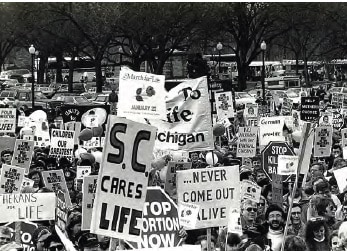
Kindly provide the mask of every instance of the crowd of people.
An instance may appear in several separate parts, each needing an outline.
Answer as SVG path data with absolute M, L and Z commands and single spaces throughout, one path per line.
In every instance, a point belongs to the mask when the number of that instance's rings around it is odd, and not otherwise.
M 260 155 L 250 158 L 237 158 L 237 150 L 238 128 L 246 125 L 242 107 L 238 109 L 235 118 L 230 119 L 231 136 L 223 136 L 216 139 L 214 152 L 218 158 L 211 164 L 206 158 L 206 152 L 190 152 L 188 161 L 192 162 L 192 169 L 238 165 L 240 170 L 240 181 L 248 180 L 261 187 L 261 194 L 259 202 L 248 199 L 241 200 L 241 210 L 240 221 L 242 228 L 242 235 L 235 233 L 229 233 L 227 227 L 223 226 L 211 228 L 211 237 L 207 237 L 207 229 L 186 230 L 181 228 L 178 234 L 185 244 L 200 245 L 202 250 L 207 250 L 207 245 L 210 241 L 211 250 L 229 251 L 237 250 L 308 251 L 338 251 L 347 250 L 347 191 L 339 189 L 334 171 L 346 167 L 347 162 L 344 158 L 340 132 L 336 131 L 333 138 L 333 143 L 330 157 L 312 157 L 307 175 L 299 177 L 297 186 L 295 186 L 295 176 L 287 181 L 283 181 L 283 202 L 281 206 L 273 203 L 272 195 L 273 191 L 271 179 L 264 170 Z M 50 147 L 35 147 L 29 172 L 26 177 L 34 181 L 33 186 L 24 188 L 20 193 L 40 193 L 53 192 L 44 185 L 41 171 L 62 169 L 63 171 L 73 207 L 69 208 L 65 230 L 67 237 L 71 242 L 76 250 L 115 250 L 130 249 L 130 245 L 125 241 L 91 233 L 81 229 L 82 215 L 81 207 L 82 203 L 82 189 L 81 182 L 76 177 L 76 166 L 91 166 L 91 175 L 97 175 L 100 167 L 100 161 L 93 156 L 93 151 L 102 151 L 102 147 L 91 148 L 75 156 L 73 161 L 63 157 L 58 159 L 49 155 Z M 37 227 L 32 236 L 32 243 L 37 251 L 50 251 L 67 249 L 66 244 L 57 232 L 54 221 L 36 221 Z M 171 159 L 169 154 L 153 160 L 152 170 L 149 176 L 149 186 L 164 186 L 165 182 L 164 168 Z M 24 249 L 15 240 L 16 231 L 5 224 L 0 225 L 0 250 Z M 321 107 L 322 111 L 327 110 L 330 105 L 329 100 L 325 98 L 324 91 L 320 88 L 309 93 L 307 95 L 318 96 L 325 105 Z M 13 149 L 6 149 L 1 152 L 1 163 L 10 165 L 13 154 Z M 298 148 L 300 143 L 300 138 L 288 137 L 291 141 L 291 146 Z M 23 135 L 22 128 L 18 127 L 14 136 L 19 139 Z M 49 122 L 49 131 L 57 127 L 53 117 Z M 285 127 L 287 135 L 293 133 L 291 128 Z M 112 96 L 112 107 L 119 99 Z M 17 114 L 24 114 L 18 106 Z M 26 111 L 27 115 L 31 112 Z

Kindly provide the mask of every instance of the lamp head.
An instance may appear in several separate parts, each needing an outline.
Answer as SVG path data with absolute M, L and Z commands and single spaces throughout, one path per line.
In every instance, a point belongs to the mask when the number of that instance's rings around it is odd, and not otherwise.
M 261 50 L 265 51 L 266 49 L 266 44 L 264 40 L 263 43 L 262 41 L 260 48 L 261 46 Z
M 35 55 L 35 48 L 32 44 L 29 48 L 29 53 L 33 55 L 34 53 Z
M 223 46 L 221 42 L 219 42 L 216 47 L 218 51 L 222 50 L 223 48 Z

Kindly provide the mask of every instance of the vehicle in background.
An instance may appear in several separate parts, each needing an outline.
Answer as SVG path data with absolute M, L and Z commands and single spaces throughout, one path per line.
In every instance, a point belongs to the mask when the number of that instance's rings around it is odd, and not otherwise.
M 290 76 L 277 76 L 279 77 L 275 77 L 265 78 L 265 88 L 268 89 L 273 89 L 277 90 L 281 89 L 296 88 L 301 87 L 301 82 L 299 78 L 300 77 Z
M 17 79 L 19 83 L 24 83 L 31 82 L 32 77 L 31 72 L 27 69 L 13 69 L 15 70 L 10 70 L 2 72 L 1 73 L 0 78 L 15 79 Z
M 98 94 L 99 93 L 93 92 L 85 92 L 79 95 L 83 96 L 88 99 L 88 100 L 92 102 L 96 97 Z
M 299 94 L 293 91 L 285 90 L 271 90 L 270 92 L 274 97 L 274 94 L 278 96 L 280 105 L 281 104 L 283 104 L 283 99 L 286 97 L 292 101 L 293 105 L 293 109 L 297 109 L 299 106 L 301 102 L 301 98 Z
M 102 93 L 98 94 L 94 100 L 93 101 L 94 104 L 96 104 L 109 105 L 109 96 L 111 92 L 107 92 L 109 93 Z
M 251 95 L 246 92 L 235 92 L 235 102 L 236 106 L 243 106 L 248 103 L 255 104 L 256 104 L 256 98 L 251 96 Z
M 17 96 L 17 91 L 15 90 L 5 90 L 0 93 L 0 101 L 5 101 L 7 104 L 12 105 L 14 102 Z
M 17 88 L 22 85 L 17 81 L 19 80 L 13 79 L 8 79 L 2 83 L 4 89 L 16 88 L 17 86 Z
M 45 96 L 46 94 L 47 98 L 51 98 L 55 93 L 56 92 L 55 89 L 52 88 L 46 85 L 35 85 L 35 91 L 41 91 Z
M 83 83 L 73 83 L 73 89 L 72 94 L 73 92 L 76 96 L 76 94 L 80 94 L 86 92 L 85 88 Z M 61 84 L 56 92 L 59 93 L 69 93 L 68 88 L 68 84 Z

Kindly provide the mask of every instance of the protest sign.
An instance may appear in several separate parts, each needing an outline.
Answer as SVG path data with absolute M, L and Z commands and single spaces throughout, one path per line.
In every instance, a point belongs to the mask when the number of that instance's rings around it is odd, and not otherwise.
M 216 98 L 217 100 L 216 94 L 219 93 L 232 93 L 232 86 L 230 82 L 229 81 L 217 80 L 212 80 L 208 82 L 209 86 L 208 91 L 209 89 L 209 95 L 211 103 L 212 110 L 211 111 L 212 115 L 217 115 L 216 106 Z
M 92 137 L 91 139 L 87 141 L 83 141 L 83 148 L 89 149 L 90 148 L 100 147 L 102 146 L 101 144 L 100 137 Z
M 273 173 L 272 176 L 272 204 L 275 204 L 281 207 L 282 209 L 283 205 L 283 179 L 280 175 Z
M 260 198 L 261 191 L 261 187 L 259 186 L 255 183 L 249 180 L 243 180 L 241 183 L 241 200 L 249 199 L 257 203 L 259 202 Z
M 31 222 L 17 222 L 20 226 L 19 225 L 20 235 L 20 244 L 23 248 L 23 251 L 32 251 L 36 250 L 36 246 L 33 241 L 33 234 L 34 232 L 37 228 L 37 224 L 35 224 Z M 12 222 L 5 225 L 11 228 L 11 241 L 15 241 L 16 231 L 15 232 L 16 226 L 16 222 Z
M 138 219 L 141 219 L 146 196 L 148 177 L 151 167 L 152 153 L 154 144 L 156 128 L 154 127 L 111 115 L 108 120 L 106 136 L 101 167 L 99 173 L 95 202 L 93 209 L 91 228 L 91 232 L 116 238 L 120 238 L 131 241 L 136 241 L 140 240 L 140 231 Z
M 84 230 L 89 230 L 90 228 L 91 220 L 96 189 L 97 181 L 97 175 L 90 175 L 92 176 L 87 176 L 83 177 L 82 198 L 82 220 L 81 229 Z
M 268 144 L 271 141 L 285 141 L 285 138 L 282 133 L 284 124 L 284 117 L 276 116 L 278 117 L 261 117 L 259 121 L 259 139 L 260 145 L 264 146 Z
M 81 130 L 81 126 L 82 126 L 81 122 L 77 122 L 71 121 L 72 122 L 68 122 L 64 124 L 64 129 L 66 130 L 73 131 L 75 132 L 74 137 L 74 145 L 79 145 L 79 137 Z
M 203 228 L 221 226 L 224 224 L 227 219 L 228 213 L 231 206 L 236 207 L 240 207 L 240 191 L 239 170 L 239 166 L 226 166 L 222 167 L 215 167 L 211 169 L 194 169 L 177 172 L 177 187 L 178 203 L 182 202 L 189 203 L 200 204 L 200 209 L 197 222 L 195 228 Z
M 319 97 L 301 97 L 301 104 L 300 119 L 305 121 L 312 122 L 317 121 L 319 118 Z
M 76 173 L 76 179 L 83 179 L 84 176 L 88 176 L 91 172 L 91 166 L 77 166 Z
M 33 130 L 35 146 L 40 147 L 46 147 L 50 146 L 50 137 L 48 121 L 40 118 L 39 120 L 34 120 L 29 123 L 31 123 L 31 127 Z
M 69 159 L 72 159 L 73 155 L 74 145 L 74 131 L 53 129 L 51 133 L 51 144 L 50 151 L 49 155 L 50 155 L 57 158 L 65 157 Z
M 155 249 L 160 248 L 166 248 L 178 246 L 181 238 L 178 235 L 180 228 L 178 216 L 177 206 L 167 194 L 159 187 L 148 187 L 145 204 L 143 210 L 142 227 L 141 240 L 137 242 L 137 248 L 151 248 Z
M 8 165 L 3 164 L 1 169 L 0 186 L 0 194 L 15 193 L 20 193 L 20 189 L 22 184 L 22 182 L 24 175 L 25 169 L 19 167 Z
M 25 116 L 21 115 L 18 116 L 17 126 L 20 127 L 24 127 L 26 122 L 29 118 Z
M 287 142 L 270 142 L 262 151 L 262 163 L 263 169 L 266 175 L 268 176 L 271 181 L 272 177 L 272 173 L 277 174 L 278 172 L 277 167 L 278 169 L 278 156 L 281 155 L 287 155 L 291 156 L 295 155 L 294 151 L 293 151 L 292 147 L 289 146 Z M 289 177 L 284 175 L 285 179 Z
M 332 142 L 332 127 L 317 127 L 315 130 L 314 149 L 314 157 L 326 157 L 330 156 L 331 152 Z
M 57 129 L 64 130 L 64 123 L 62 119 L 57 120 L 56 118 L 54 121 L 54 123 Z
M 334 93 L 333 91 L 332 95 L 331 104 L 336 107 L 342 107 L 343 102 L 344 98 L 344 94 L 342 93 Z
M 235 233 L 239 235 L 240 236 L 242 236 L 242 228 L 241 221 L 240 208 L 232 207 L 231 207 L 229 211 L 228 219 L 228 223 L 227 227 L 228 233 Z
M 330 112 L 322 112 L 320 113 L 319 126 L 332 126 L 333 120 L 333 114 Z
M 50 189 L 54 192 L 57 193 L 59 189 L 60 190 L 67 194 L 67 200 L 66 202 L 68 206 L 71 206 L 71 202 L 69 194 L 69 191 L 67 187 L 64 175 L 63 170 L 59 169 L 61 170 L 57 170 L 43 171 L 42 174 L 43 182 L 46 187 Z
M 158 128 L 158 132 L 156 136 L 155 151 L 158 149 L 163 150 L 179 150 L 194 151 L 211 150 L 214 148 L 210 107 L 207 85 L 207 77 L 200 77 L 202 78 L 193 79 L 185 81 L 173 88 L 168 92 L 166 101 L 167 113 L 167 117 L 166 121 L 156 120 L 150 120 L 150 124 Z
M 64 232 L 66 231 L 66 227 L 68 216 L 68 207 L 70 207 L 66 204 L 68 203 L 67 199 L 67 193 L 59 189 L 56 193 L 57 201 L 57 206 L 55 222 L 56 220 L 56 226 L 58 227 Z
M 333 111 L 332 125 L 334 130 L 341 130 L 342 126 L 343 128 L 344 122 L 344 118 L 343 114 L 336 111 L 334 113 Z
M 237 148 L 237 157 L 253 157 L 257 154 L 256 153 L 257 136 L 258 128 L 257 127 L 239 127 L 238 137 Z
M 117 115 L 121 117 L 125 117 L 129 119 L 136 119 L 137 120 L 146 118 L 149 119 L 166 119 L 166 107 L 165 100 L 166 92 L 164 87 L 165 83 L 165 76 L 142 72 L 136 72 L 129 69 L 122 68 L 120 72 L 119 81 L 119 98 Z
M 245 103 L 244 116 L 246 118 L 251 117 L 251 118 L 253 117 L 257 117 L 258 115 L 258 104 L 247 103 L 246 105 Z
M 244 119 L 246 120 L 246 126 L 249 127 L 257 127 L 258 125 L 258 118 L 256 117 L 248 117 Z
M 292 113 L 293 101 L 286 96 L 284 96 L 283 99 L 283 101 L 281 109 L 281 114 L 284 116 L 291 115 Z
M 345 128 L 341 130 L 341 137 L 342 137 L 341 141 L 343 149 L 345 147 L 347 147 L 347 128 Z
M 32 180 L 26 177 L 23 177 L 23 178 L 20 190 L 21 190 L 26 187 L 33 187 L 35 182 Z
M 186 229 L 194 229 L 198 218 L 198 214 L 200 210 L 200 205 L 197 204 L 180 202 L 179 204 L 178 213 L 179 218 L 180 226 L 185 228 Z
M 304 174 L 304 175 L 308 173 L 313 149 L 314 136 L 313 129 L 313 125 L 312 123 L 304 122 L 301 137 L 298 156 L 302 156 L 302 164 L 298 163 L 298 167 L 300 168 L 300 174 Z
M 218 118 L 230 118 L 234 117 L 234 109 L 233 104 L 232 93 L 230 92 L 222 92 L 220 93 L 215 93 L 216 107 L 217 114 Z
M 62 113 L 62 118 L 64 123 L 71 122 L 81 122 L 82 116 L 88 111 L 95 108 L 99 108 L 104 109 L 107 114 L 111 113 L 110 112 L 110 108 L 109 105 L 82 105 L 84 106 L 76 105 L 63 105 L 65 106 L 61 106 L 60 109 Z
M 11 165 L 20 167 L 25 169 L 25 172 L 28 173 L 29 171 L 30 166 L 33 154 L 34 146 L 34 141 L 30 141 L 19 139 L 17 139 L 15 143 L 14 152 L 13 156 L 12 157 Z
M 282 175 L 290 175 L 294 174 L 294 176 L 297 172 L 298 162 L 298 156 L 279 155 L 278 156 L 278 163 L 277 174 Z
M 15 133 L 16 125 L 16 108 L 0 108 L 0 132 L 7 133 Z
M 338 169 L 333 171 L 335 177 L 339 188 L 340 193 L 347 191 L 347 167 L 343 167 L 345 168 Z
M 85 126 L 89 128 L 98 127 L 98 122 L 97 115 L 93 115 L 87 114 L 89 115 L 85 116 L 85 121 L 84 119 L 85 125 Z
M 55 220 L 55 213 L 56 199 L 54 193 L 20 193 L 18 194 L 0 194 L 0 223 L 5 223 L 13 221 L 34 221 Z
M 165 192 L 171 197 L 175 196 L 177 195 L 176 184 L 176 171 L 185 170 L 187 170 L 191 168 L 192 164 L 192 162 L 177 162 L 169 161 L 168 164 L 166 176 L 165 187 Z

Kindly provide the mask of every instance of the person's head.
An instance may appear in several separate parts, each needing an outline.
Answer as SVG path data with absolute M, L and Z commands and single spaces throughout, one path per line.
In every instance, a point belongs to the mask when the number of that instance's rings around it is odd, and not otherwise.
M 258 185 L 261 186 L 267 185 L 269 183 L 269 179 L 267 177 L 265 173 L 262 169 L 258 168 L 256 169 L 255 170 L 255 179 Z
M 195 245 L 201 245 L 201 251 L 205 251 L 209 250 L 207 248 L 207 237 L 206 235 L 202 235 L 198 237 L 196 242 Z M 216 246 L 216 240 L 213 235 L 212 237 L 211 235 L 211 251 L 214 251 Z
M 317 197 L 315 202 L 314 203 L 318 216 L 329 218 L 335 218 L 336 206 L 331 198 L 323 197 L 319 196 L 321 197 Z
M 109 247 L 111 238 L 109 236 L 101 235 L 97 235 L 98 240 L 100 247 L 104 250 L 108 248 Z
M 66 228 L 68 235 L 73 237 L 78 235 L 81 231 L 82 215 L 80 212 L 74 211 L 72 212 L 71 212 L 67 220 Z
M 293 225 L 299 225 L 301 222 L 301 212 L 302 210 L 300 205 L 295 203 L 294 203 L 292 208 L 290 218 Z
M 266 185 L 263 188 L 262 194 L 265 198 L 266 199 L 268 204 L 271 204 L 272 200 L 272 185 L 271 183 Z
M 265 214 L 266 206 L 266 201 L 265 197 L 261 195 L 260 198 L 259 202 L 257 203 L 258 209 L 258 215 L 263 214 Z
M 334 160 L 333 165 L 333 169 L 336 170 L 340 169 L 347 166 L 347 161 L 340 157 L 336 157 Z
M 98 240 L 97 235 L 87 232 L 84 233 L 80 235 L 77 241 L 78 245 L 78 250 L 83 251 L 98 251 L 99 249 L 99 244 Z
M 329 118 L 326 114 L 324 117 L 323 115 L 323 122 L 328 123 L 329 122 Z
M 342 250 L 340 248 L 339 242 L 338 231 L 336 230 L 334 231 L 333 231 L 329 237 L 329 245 L 331 249 L 331 251 L 338 251 Z
M 193 152 L 190 154 L 190 158 L 192 162 L 197 162 L 199 158 L 199 154 L 197 152 Z
M 257 203 L 251 200 L 247 199 L 242 202 L 242 216 L 243 216 L 245 220 L 250 221 L 255 221 L 257 214 L 258 209 L 257 207 Z
M 282 229 L 285 221 L 285 214 L 282 208 L 275 204 L 271 204 L 267 209 L 265 214 L 265 218 L 267 221 L 269 225 L 269 228 L 273 230 L 278 230 Z
M 253 107 L 249 107 L 248 110 L 248 114 L 253 115 L 254 115 L 254 111 Z
M 53 251 L 63 251 L 65 250 L 64 246 L 59 237 L 57 234 L 51 234 L 45 239 L 44 243 L 44 247 L 46 250 Z
M 34 183 L 33 187 L 36 188 L 41 188 L 43 185 L 43 181 L 41 176 L 41 172 L 40 172 L 36 170 L 33 170 L 35 171 L 31 171 L 28 175 L 28 178 L 34 181 Z
M 319 163 L 315 162 L 317 163 L 313 163 L 310 168 L 310 173 L 312 177 L 322 176 L 324 173 L 324 166 L 320 163 Z
M 1 158 L 3 163 L 6 164 L 10 165 L 11 163 L 12 158 L 13 154 L 13 151 L 12 151 L 8 149 L 7 149 L 1 152 Z
M 305 236 L 307 242 L 312 243 L 316 240 L 315 239 L 319 241 L 324 241 L 324 240 L 328 241 L 329 232 L 328 229 L 327 225 L 324 219 L 322 218 L 312 218 L 306 223 Z
M 240 242 L 241 244 L 241 239 L 239 235 L 235 233 L 228 233 L 227 244 L 225 250 L 226 251 L 237 251 L 239 250 Z
M 342 149 L 340 145 L 336 144 L 334 146 L 333 144 L 332 150 L 332 154 L 334 158 L 341 157 L 342 157 Z
M 32 235 L 32 241 L 35 246 L 37 251 L 43 251 L 44 247 L 44 242 L 47 237 L 51 234 L 51 232 L 47 227 L 41 226 L 36 229 L 35 230 Z
M 285 240 L 284 249 L 284 251 L 305 251 L 306 249 L 306 245 L 304 239 L 298 236 L 292 235 L 288 235 Z
M 315 189 L 316 193 L 328 198 L 331 198 L 331 190 L 330 185 L 328 181 L 322 181 L 320 182 L 315 185 Z
M 331 193 L 336 195 L 339 194 L 339 190 L 336 178 L 335 179 L 334 174 L 329 180 L 329 182 L 328 180 L 331 189 Z
M 3 245 L 4 245 L 11 242 L 11 228 L 10 228 L 6 226 L 0 226 L 0 246 Z

